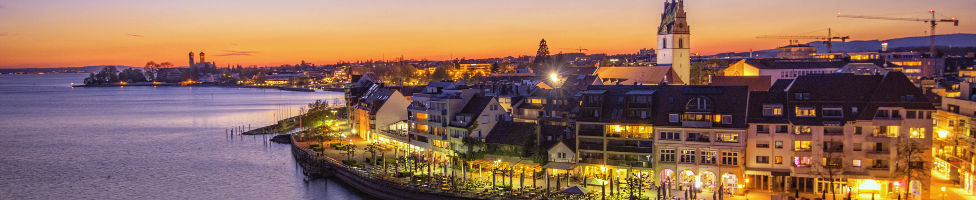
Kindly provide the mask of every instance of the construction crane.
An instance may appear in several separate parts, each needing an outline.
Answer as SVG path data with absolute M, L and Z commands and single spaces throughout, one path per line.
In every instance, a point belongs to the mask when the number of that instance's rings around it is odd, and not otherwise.
M 850 39 L 850 36 L 833 36 L 830 28 L 828 28 L 827 36 L 785 36 L 767 35 L 757 36 L 757 38 L 766 39 L 789 39 L 792 46 L 795 42 L 798 44 L 800 39 L 806 39 L 822 41 L 827 46 L 828 52 L 832 52 L 832 40 L 841 40 L 842 42 L 846 42 L 846 40 Z
M 913 18 L 887 17 L 870 16 L 854 15 L 843 15 L 838 12 L 837 17 L 849 18 L 872 19 L 888 20 L 911 21 L 916 21 L 928 23 L 930 24 L 930 49 L 930 54 L 933 58 L 935 55 L 935 30 L 937 23 L 942 22 L 953 22 L 954 26 L 958 26 L 959 21 L 954 17 L 947 19 L 936 19 L 935 12 L 932 8 L 928 11 L 931 15 L 931 19 Z
M 579 53 L 583 53 L 583 51 L 589 51 L 589 49 L 585 49 L 580 46 L 581 47 L 575 48 L 561 48 L 559 49 L 570 50 L 575 50 L 579 52 Z

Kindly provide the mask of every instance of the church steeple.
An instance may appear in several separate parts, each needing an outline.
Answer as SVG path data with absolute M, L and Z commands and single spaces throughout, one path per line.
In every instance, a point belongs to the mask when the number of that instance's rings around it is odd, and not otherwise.
M 692 83 L 690 79 L 690 29 L 686 19 L 686 14 L 684 10 L 683 0 L 665 0 L 664 11 L 661 16 L 661 21 L 658 29 L 657 64 L 663 66 L 671 66 L 682 82 L 688 83 Z

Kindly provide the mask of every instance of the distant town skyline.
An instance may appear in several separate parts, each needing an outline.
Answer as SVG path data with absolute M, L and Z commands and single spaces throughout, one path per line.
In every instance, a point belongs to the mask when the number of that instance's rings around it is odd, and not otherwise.
M 187 51 L 206 52 L 210 61 L 215 61 L 218 66 L 295 64 L 302 61 L 319 64 L 329 64 L 339 61 L 375 60 L 396 58 L 441 60 L 453 58 L 476 58 L 533 55 L 541 38 L 548 40 L 551 53 L 576 52 L 575 47 L 589 49 L 586 53 L 635 53 L 642 48 L 653 48 L 664 0 L 560 1 L 554 0 L 526 1 L 453 1 L 439 0 L 417 1 L 374 0 L 354 1 L 313 1 L 309 0 L 255 1 L 214 0 L 210 1 L 124 1 L 102 0 L 83 1 L 51 0 L 39 1 L 9 0 L 0 2 L 0 68 L 53 67 L 70 67 L 94 65 L 118 65 L 141 66 L 148 61 L 171 62 L 178 66 L 186 62 Z M 928 18 L 928 9 L 935 9 L 939 18 L 960 18 L 959 27 L 944 24 L 937 27 L 936 34 L 976 33 L 976 2 L 969 0 L 942 0 L 938 1 L 882 0 L 846 1 L 840 0 L 802 1 L 755 0 L 751 1 L 713 0 L 687 0 L 685 4 L 691 31 L 691 52 L 703 54 L 769 49 L 788 44 L 786 40 L 756 39 L 757 35 L 825 35 L 828 27 L 838 34 L 851 36 L 853 40 L 873 40 L 927 35 L 928 25 L 921 22 L 836 18 L 836 13 L 897 17 Z

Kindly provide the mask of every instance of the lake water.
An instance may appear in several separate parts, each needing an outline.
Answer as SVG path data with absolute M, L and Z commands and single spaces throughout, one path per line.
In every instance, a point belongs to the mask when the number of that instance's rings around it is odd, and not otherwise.
M 305 182 L 293 159 L 288 145 L 267 143 L 265 136 L 227 136 L 224 129 L 249 124 L 255 128 L 273 123 L 275 113 L 296 112 L 298 108 L 316 100 L 341 98 L 343 94 L 331 92 L 311 93 L 283 91 L 268 89 L 203 87 L 132 87 L 72 88 L 69 84 L 81 82 L 88 74 L 51 74 L 47 75 L 0 75 L 0 193 L 0 199 L 364 199 L 364 195 L 341 183 L 321 179 Z

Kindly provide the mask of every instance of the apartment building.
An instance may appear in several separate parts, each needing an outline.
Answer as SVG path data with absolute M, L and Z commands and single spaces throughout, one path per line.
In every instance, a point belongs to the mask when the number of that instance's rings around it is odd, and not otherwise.
M 930 178 L 927 170 L 920 170 L 931 166 L 932 120 L 935 109 L 925 98 L 920 90 L 903 73 L 891 72 L 883 75 L 823 74 L 800 76 L 786 84 L 776 84 L 768 91 L 751 92 L 749 105 L 746 173 L 748 182 L 746 186 L 748 190 L 770 191 L 779 196 L 796 196 L 811 198 L 834 195 L 846 195 L 859 196 L 879 195 L 895 199 L 898 195 L 928 197 Z
M 972 97 L 976 86 L 971 80 L 960 83 L 960 97 L 954 98 L 943 98 L 940 108 L 935 116 L 935 127 L 933 144 L 934 163 L 933 170 L 950 178 L 969 194 L 976 194 L 976 165 L 976 156 L 973 152 L 976 147 L 976 135 L 973 131 L 976 126 L 976 100 Z
M 725 190 L 735 192 L 744 171 L 744 136 L 746 125 L 745 115 L 749 87 L 739 86 L 612 85 L 614 86 L 591 86 L 581 93 L 580 109 L 576 122 L 576 147 L 580 173 L 590 177 L 597 176 L 626 177 L 630 174 L 642 174 L 650 179 L 645 181 L 657 183 L 668 182 L 675 188 L 684 189 L 693 187 L 702 190 Z

